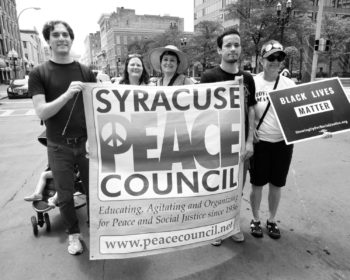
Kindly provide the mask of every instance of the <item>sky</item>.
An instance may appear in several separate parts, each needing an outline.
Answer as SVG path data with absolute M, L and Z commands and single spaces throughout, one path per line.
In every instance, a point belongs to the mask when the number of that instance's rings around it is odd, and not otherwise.
M 56 19 L 63 20 L 70 24 L 75 34 L 75 38 L 72 49 L 75 53 L 82 54 L 84 46 L 83 44 L 84 40 L 89 33 L 93 33 L 100 30 L 97 23 L 101 15 L 105 13 L 109 14 L 116 10 L 118 6 L 130 9 L 135 9 L 136 15 L 141 15 L 145 14 L 154 15 L 169 15 L 184 18 L 184 25 L 185 31 L 193 31 L 193 0 L 16 0 L 17 8 L 17 15 L 23 11 L 19 18 L 19 29 L 32 30 L 36 28 L 40 35 L 43 26 L 45 22 Z M 24 11 L 22 10 L 29 7 L 40 7 L 41 10 L 28 9 Z M 41 36 L 44 46 L 46 44 Z

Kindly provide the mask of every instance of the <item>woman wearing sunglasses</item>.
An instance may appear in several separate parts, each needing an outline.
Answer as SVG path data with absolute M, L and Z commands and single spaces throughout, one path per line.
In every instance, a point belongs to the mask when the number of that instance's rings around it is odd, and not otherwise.
M 270 40 L 262 46 L 261 52 L 263 71 L 254 77 L 256 89 L 256 97 L 257 103 L 254 108 L 255 110 L 255 121 L 256 127 L 255 134 L 257 142 L 254 146 L 254 155 L 251 161 L 250 175 L 252 186 L 250 196 L 250 202 L 252 210 L 253 218 L 250 225 L 251 229 L 251 234 L 255 237 L 263 237 L 263 233 L 260 220 L 259 211 L 262 198 L 262 190 L 264 185 L 269 184 L 268 201 L 269 215 L 267 219 L 266 226 L 268 235 L 272 238 L 277 239 L 281 236 L 280 231 L 276 223 L 276 215 L 281 196 L 281 188 L 285 186 L 293 151 L 293 145 L 286 145 L 275 114 L 270 105 L 267 93 L 275 89 L 282 89 L 294 87 L 295 83 L 290 79 L 279 74 L 280 67 L 286 56 L 282 46 L 278 41 Z
M 132 54 L 130 55 L 129 55 L 125 62 L 123 77 L 119 84 L 138 85 L 147 85 L 149 82 L 149 74 L 148 74 L 143 61 L 141 55 L 137 54 Z
M 193 82 L 183 74 L 187 70 L 189 66 L 187 55 L 181 51 L 175 46 L 171 45 L 167 45 L 169 46 L 154 49 L 150 52 L 149 57 L 150 62 L 154 70 L 161 73 L 162 77 L 157 81 L 157 86 L 169 86 L 184 85 L 193 84 Z

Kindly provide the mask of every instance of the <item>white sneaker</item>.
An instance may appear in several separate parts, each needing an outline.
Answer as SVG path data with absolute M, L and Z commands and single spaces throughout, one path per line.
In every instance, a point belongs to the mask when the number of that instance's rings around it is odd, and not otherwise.
M 231 238 L 234 242 L 241 243 L 239 242 L 244 242 L 245 238 L 244 239 L 244 235 L 242 231 L 240 231 L 235 234 L 231 236 Z
M 216 246 L 220 246 L 222 244 L 223 240 L 222 239 L 218 239 L 214 241 L 211 243 L 211 245 Z
M 75 233 L 77 234 L 70 234 L 69 237 L 69 241 L 68 252 L 73 255 L 81 254 L 83 251 L 83 247 L 80 240 L 80 233 Z

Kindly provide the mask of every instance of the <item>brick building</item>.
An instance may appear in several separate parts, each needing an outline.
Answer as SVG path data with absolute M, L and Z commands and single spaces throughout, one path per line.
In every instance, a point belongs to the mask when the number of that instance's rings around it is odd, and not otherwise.
M 237 2 L 237 0 L 194 0 L 194 25 L 195 25 L 202 21 L 216 21 L 221 23 L 223 27 L 233 26 L 239 24 L 239 19 L 237 18 L 234 19 L 225 17 L 225 10 L 224 12 L 225 7 L 229 5 Z
M 1 0 L 0 3 L 0 83 L 5 83 L 15 76 L 20 77 L 24 76 L 22 65 L 22 59 L 23 55 L 22 53 L 20 33 L 18 23 L 16 5 L 16 0 Z
M 175 27 L 180 31 L 184 32 L 184 19 L 178 17 L 154 15 L 136 15 L 135 10 L 133 9 L 126 9 L 122 7 L 118 7 L 116 11 L 110 14 L 103 14 L 98 21 L 100 27 L 101 51 L 97 58 L 100 64 L 99 68 L 109 75 L 114 76 L 122 73 L 121 64 L 125 59 L 128 53 L 127 47 L 130 42 L 149 38 L 162 33 L 171 27 Z
M 100 32 L 98 31 L 95 33 L 91 33 L 87 36 L 86 37 L 84 41 L 84 47 L 85 51 L 81 58 L 80 62 L 92 68 L 93 69 L 98 69 L 98 64 L 97 57 L 98 59 L 98 54 L 101 53 L 101 41 Z
M 45 61 L 45 58 L 41 41 L 39 34 L 37 30 L 20 30 L 21 39 L 22 43 L 23 57 L 23 64 L 26 75 L 27 74 L 36 66 L 40 64 Z

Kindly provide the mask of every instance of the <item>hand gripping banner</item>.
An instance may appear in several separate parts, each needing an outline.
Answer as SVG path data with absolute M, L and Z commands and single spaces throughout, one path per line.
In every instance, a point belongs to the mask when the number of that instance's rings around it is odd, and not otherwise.
M 90 168 L 90 260 L 135 257 L 161 253 L 200 246 L 231 235 L 239 231 L 239 215 L 241 199 L 243 166 L 239 160 L 244 136 L 244 113 L 242 80 L 218 83 L 168 87 L 89 84 L 83 94 L 88 133 Z

